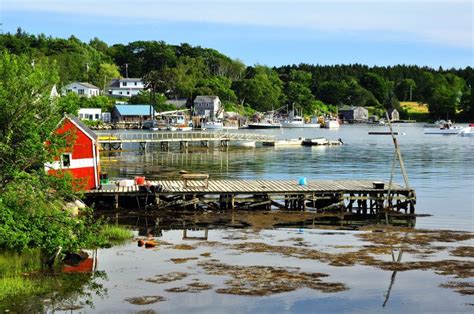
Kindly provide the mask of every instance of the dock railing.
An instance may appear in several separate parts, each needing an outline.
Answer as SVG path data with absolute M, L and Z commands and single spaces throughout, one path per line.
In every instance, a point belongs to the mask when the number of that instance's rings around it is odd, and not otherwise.
M 215 141 L 238 140 L 246 140 L 264 142 L 268 142 L 275 141 L 275 137 L 270 135 L 246 133 L 222 132 L 213 132 L 195 131 L 183 132 L 178 131 L 174 132 L 122 132 L 112 133 L 98 132 L 99 140 L 100 143 L 137 142 L 158 142 L 171 141 L 169 142 L 177 141 Z

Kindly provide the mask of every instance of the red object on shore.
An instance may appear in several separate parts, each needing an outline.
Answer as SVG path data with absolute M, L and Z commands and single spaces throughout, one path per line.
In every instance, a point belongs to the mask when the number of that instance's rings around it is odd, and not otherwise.
M 137 242 L 138 246 L 138 247 L 142 247 L 145 243 L 145 241 L 143 240 L 138 240 L 138 244 Z
M 59 175 L 62 173 L 70 173 L 76 181 L 74 183 L 77 190 L 89 190 L 98 188 L 100 184 L 99 176 L 100 172 L 99 151 L 98 136 L 75 116 L 66 114 L 59 124 L 54 133 L 61 135 L 65 135 L 66 141 L 66 148 L 64 148 L 59 157 L 52 163 L 45 164 L 45 170 L 48 174 L 55 175 Z
M 474 123 L 470 123 L 472 124 L 469 124 L 469 127 L 474 127 Z
M 145 183 L 145 177 L 143 176 L 139 176 L 135 177 L 135 184 L 138 185 L 144 185 Z
M 145 248 L 152 248 L 156 246 L 156 242 L 154 241 L 146 241 L 145 244 Z
M 81 262 L 77 265 L 73 266 L 68 265 L 64 265 L 62 269 L 62 272 L 67 273 L 77 273 L 92 272 L 93 270 L 94 262 L 93 258 L 87 258 Z

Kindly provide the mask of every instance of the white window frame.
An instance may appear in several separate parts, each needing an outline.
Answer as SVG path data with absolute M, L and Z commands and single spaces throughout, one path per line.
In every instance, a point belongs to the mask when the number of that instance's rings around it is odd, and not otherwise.
M 64 168 L 69 168 L 71 167 L 72 159 L 72 153 L 63 153 L 61 156 L 61 167 Z M 63 157 L 67 155 L 69 159 L 69 164 L 67 167 L 64 163 L 64 159 Z

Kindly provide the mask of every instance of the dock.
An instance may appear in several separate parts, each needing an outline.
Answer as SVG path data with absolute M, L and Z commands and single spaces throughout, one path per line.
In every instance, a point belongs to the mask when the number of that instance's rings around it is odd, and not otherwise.
M 389 187 L 387 182 L 370 180 L 306 180 L 306 185 L 300 185 L 297 180 L 208 180 L 204 183 L 199 181 L 167 180 L 151 181 L 148 186 L 113 187 L 109 189 L 90 190 L 85 192 L 85 197 L 89 203 L 107 200 L 117 209 L 128 203 L 137 208 L 152 208 L 159 211 L 169 210 L 173 211 L 188 210 L 200 211 L 211 210 L 222 211 L 231 210 L 270 210 L 275 209 L 293 211 L 312 211 L 325 214 L 329 213 L 342 218 L 347 215 L 384 216 L 388 214 L 395 216 L 414 216 L 415 212 L 416 196 L 414 190 L 394 183 Z
M 215 142 L 220 146 L 225 147 L 229 146 L 229 142 L 238 141 L 238 142 L 247 141 L 267 143 L 275 142 L 275 136 L 252 133 L 218 132 L 192 131 L 179 131 L 174 132 L 125 132 L 109 133 L 97 132 L 98 140 L 102 150 L 122 150 L 125 143 L 138 143 L 141 150 L 145 150 L 149 144 L 157 144 L 163 149 L 168 149 L 171 143 L 179 143 L 180 148 L 187 148 L 190 143 L 195 143 L 203 147 L 209 147 L 210 142 Z

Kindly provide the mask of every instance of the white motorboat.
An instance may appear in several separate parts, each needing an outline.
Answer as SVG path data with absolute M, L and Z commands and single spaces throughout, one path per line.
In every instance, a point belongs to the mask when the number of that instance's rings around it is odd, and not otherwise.
M 465 137 L 469 137 L 474 136 L 474 124 L 470 124 L 469 126 L 463 129 L 460 133 L 461 136 Z
M 326 128 L 332 129 L 339 128 L 340 126 L 340 124 L 337 118 L 326 118 L 324 121 L 323 127 Z
M 261 122 L 249 123 L 247 127 L 250 129 L 270 129 L 281 128 L 282 126 L 282 124 L 278 122 L 268 121 L 266 122 Z
M 328 144 L 328 140 L 325 138 L 316 138 L 312 139 L 306 139 L 303 141 L 303 145 L 308 146 L 313 146 L 326 145 Z
M 424 134 L 429 134 L 454 135 L 459 134 L 465 129 L 461 127 L 452 127 L 450 128 L 430 128 L 424 129 Z
M 265 146 L 284 147 L 294 147 L 303 145 L 304 138 L 296 138 L 294 139 L 290 139 L 280 140 L 273 142 L 269 142 L 265 143 Z
M 205 122 L 201 125 L 201 129 L 205 130 L 206 129 L 213 130 L 211 129 L 216 129 L 220 130 L 223 129 L 223 122 L 218 120 L 216 121 L 211 121 Z
M 282 128 L 319 128 L 320 124 L 313 120 L 311 123 L 306 123 L 304 122 L 304 118 L 300 116 L 293 116 L 293 117 L 289 119 L 282 122 L 281 123 Z

